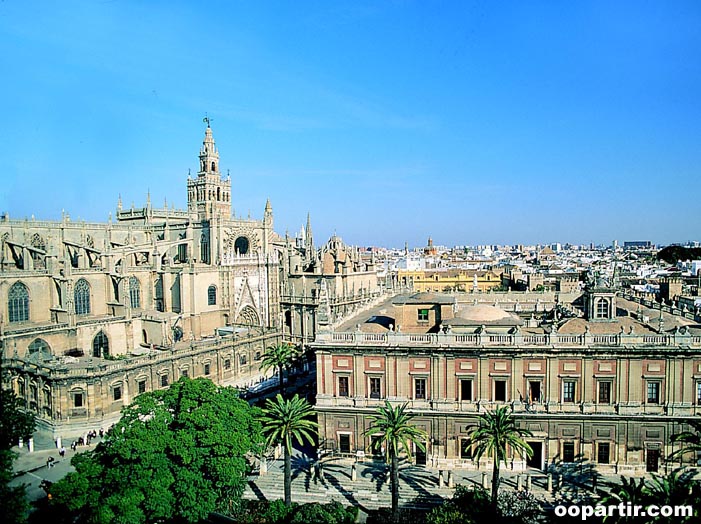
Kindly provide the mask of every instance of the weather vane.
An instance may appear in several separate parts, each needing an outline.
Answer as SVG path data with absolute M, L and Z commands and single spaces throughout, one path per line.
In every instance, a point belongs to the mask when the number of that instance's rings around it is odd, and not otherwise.
M 208 128 L 210 127 L 210 123 L 213 119 L 209 118 L 207 113 L 204 115 L 207 115 L 203 118 L 203 122 L 205 122 L 206 123 Z

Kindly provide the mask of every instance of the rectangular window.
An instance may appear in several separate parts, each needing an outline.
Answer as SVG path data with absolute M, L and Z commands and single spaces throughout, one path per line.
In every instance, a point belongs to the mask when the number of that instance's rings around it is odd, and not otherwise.
M 529 402 L 541 402 L 541 381 L 529 381 Z
M 598 383 L 599 387 L 598 398 L 598 404 L 611 404 L 611 393 L 612 383 L 608 381 L 602 381 Z
M 138 393 L 141 394 L 146 392 L 146 380 L 141 380 L 137 382 L 138 388 Z
M 415 390 L 415 394 L 414 398 L 418 400 L 426 400 L 426 378 L 416 378 L 414 381 Z
M 122 396 L 122 391 L 121 386 L 115 386 L 113 389 L 113 401 L 117 401 L 121 400 Z
M 204 374 L 205 376 L 210 375 L 210 364 L 208 363 L 204 365 Z
M 370 391 L 370 398 L 377 399 L 381 398 L 381 377 L 370 377 L 369 381 Z
M 73 401 L 74 407 L 79 408 L 83 406 L 83 394 L 81 393 L 75 393 L 73 397 Z
M 473 392 L 472 380 L 470 379 L 460 379 L 460 400 L 465 401 L 473 401 L 472 390 Z
M 563 462 L 575 462 L 575 446 L 574 442 L 563 442 Z
M 231 368 L 231 361 L 230 359 L 226 359 L 225 361 L 224 359 L 224 369 L 226 370 L 230 370 Z
M 576 381 L 567 380 L 563 382 L 563 402 L 567 403 L 571 403 L 575 402 Z
M 597 462 L 600 464 L 610 464 L 610 444 L 607 442 L 602 442 L 597 444 Z
M 696 392 L 697 404 L 701 405 L 701 381 L 696 383 Z
M 429 320 L 429 310 L 427 309 L 418 309 L 417 312 L 417 320 L 420 322 Z
M 188 377 L 188 371 L 187 369 L 183 369 L 182 371 L 181 369 L 181 376 L 184 377 Z
M 507 383 L 506 380 L 494 380 L 494 401 L 499 402 L 507 402 L 506 387 Z
M 163 387 L 167 387 L 169 382 L 168 380 L 168 376 L 167 374 L 163 374 L 160 378 L 161 386 Z
M 349 377 L 345 376 L 339 376 L 338 379 L 338 396 L 345 397 L 349 397 Z
M 660 382 L 647 382 L 647 403 L 654 404 L 660 404 Z

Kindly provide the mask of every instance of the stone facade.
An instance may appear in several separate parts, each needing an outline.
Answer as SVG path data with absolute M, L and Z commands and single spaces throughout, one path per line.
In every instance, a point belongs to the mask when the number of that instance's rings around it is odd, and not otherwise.
M 72 222 L 67 214 L 60 221 L 10 220 L 6 215 L 0 223 L 0 340 L 5 374 L 4 378 L 38 416 L 40 427 L 65 436 L 82 428 L 104 426 L 116 420 L 120 409 L 140 392 L 166 386 L 183 375 L 208 376 L 221 383 L 244 383 L 259 376 L 257 363 L 266 347 L 282 339 L 280 293 L 285 287 L 284 261 L 287 257 L 283 240 L 273 231 L 273 208 L 267 201 L 261 220 L 231 216 L 231 182 L 220 175 L 218 151 L 208 124 L 199 157 L 200 168 L 196 178 L 187 180 L 188 210 L 153 207 L 148 197 L 146 207 L 125 209 L 119 200 L 114 220 L 103 223 Z
M 347 331 L 322 332 L 312 346 L 316 350 L 318 387 L 317 404 L 323 447 L 342 453 L 371 452 L 371 441 L 363 435 L 368 426 L 367 416 L 387 400 L 394 404 L 408 402 L 416 421 L 429 435 L 426 454 L 419 452 L 416 461 L 440 468 L 491 468 L 487 457 L 476 465 L 469 436 L 479 414 L 503 404 L 512 408 L 519 425 L 534 433 L 528 440 L 535 452 L 528 462 L 516 460 L 506 466 L 518 470 L 529 466 L 540 469 L 581 459 L 591 462 L 602 473 L 636 474 L 662 469 L 664 458 L 675 449 L 669 437 L 683 427 L 684 422 L 701 414 L 701 332 L 689 322 L 670 331 L 653 329 L 627 317 L 615 319 L 616 305 L 612 290 L 593 287 L 573 303 L 588 304 L 606 301 L 606 308 L 593 306 L 602 316 L 590 321 L 585 314 L 563 316 L 563 296 L 556 297 L 553 308 L 537 316 L 544 319 L 533 325 L 534 310 L 524 301 L 510 313 L 492 304 L 461 302 L 454 297 L 431 297 L 423 294 L 387 303 Z M 403 319 L 401 331 L 376 326 L 381 311 L 387 327 Z

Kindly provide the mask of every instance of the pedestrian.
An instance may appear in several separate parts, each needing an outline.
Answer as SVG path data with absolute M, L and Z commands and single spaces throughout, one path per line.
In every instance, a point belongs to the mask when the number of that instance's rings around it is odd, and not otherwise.
M 100 438 L 103 438 L 104 434 L 104 432 L 103 428 L 100 428 L 99 433 Z
M 320 476 L 321 468 L 320 464 L 318 461 L 314 463 L 314 473 L 313 480 L 316 485 L 317 481 L 322 477 Z
M 65 455 L 66 451 L 65 447 L 62 446 L 59 451 L 59 454 L 62 459 Z
M 54 464 L 53 464 L 55 460 L 54 457 L 50 456 L 47 460 L 47 468 L 52 468 Z

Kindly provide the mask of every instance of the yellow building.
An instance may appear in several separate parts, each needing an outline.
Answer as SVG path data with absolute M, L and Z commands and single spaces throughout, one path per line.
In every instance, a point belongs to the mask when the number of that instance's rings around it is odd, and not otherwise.
M 445 269 L 447 270 L 398 270 L 398 280 L 402 285 L 413 286 L 413 291 L 422 292 L 444 292 L 451 291 L 474 292 L 485 292 L 499 287 L 503 284 L 501 275 L 489 270 Z

